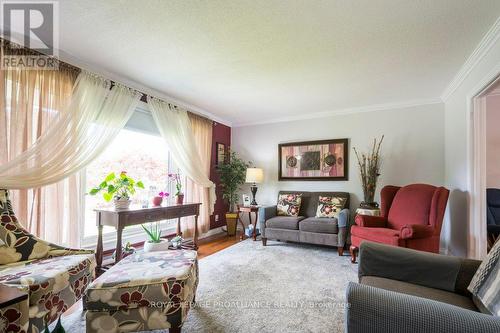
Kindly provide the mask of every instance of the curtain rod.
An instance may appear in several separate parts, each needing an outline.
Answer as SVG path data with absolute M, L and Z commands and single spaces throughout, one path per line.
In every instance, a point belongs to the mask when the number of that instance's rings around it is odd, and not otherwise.
M 28 48 L 6 39 L 0 36 L 0 45 L 5 46 L 12 50 L 21 50 L 28 54 L 40 55 L 52 58 L 56 60 L 59 64 L 69 69 L 80 73 L 83 69 L 77 66 L 76 66 L 52 56 L 47 55 L 39 51 Z M 147 98 L 150 97 L 157 98 L 157 97 L 147 94 L 141 91 L 134 88 L 128 88 L 138 91 L 141 95 L 140 101 L 141 101 L 147 104 L 148 103 Z M 208 120 L 213 121 L 212 119 L 188 110 L 186 110 L 187 112 L 197 116 Z M 111 85 L 120 84 L 127 86 L 123 84 L 110 79 Z M 177 107 L 174 103 L 166 102 L 173 105 Z M 99 76 L 103 76 L 98 74 L 97 74 Z M 164 100 L 159 98 L 157 99 Z

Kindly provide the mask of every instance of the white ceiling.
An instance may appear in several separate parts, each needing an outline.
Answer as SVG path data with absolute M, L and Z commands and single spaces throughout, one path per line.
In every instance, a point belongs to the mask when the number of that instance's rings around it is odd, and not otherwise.
M 437 99 L 488 30 L 500 14 L 500 0 L 331 0 L 249 1 L 245 0 L 209 1 L 164 1 L 72 0 L 60 2 L 60 49 L 71 57 L 156 90 L 207 111 L 236 125 L 298 117 L 314 113 L 390 103 L 422 103 Z

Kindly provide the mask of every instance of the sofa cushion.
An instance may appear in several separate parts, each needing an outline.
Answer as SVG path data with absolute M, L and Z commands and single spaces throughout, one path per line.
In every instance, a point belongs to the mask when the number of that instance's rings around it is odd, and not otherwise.
M 277 216 L 272 218 L 271 218 L 266 221 L 266 228 L 284 229 L 293 230 L 298 230 L 299 228 L 299 222 L 305 218 L 301 216 L 296 217 L 290 216 Z
M 277 209 L 277 216 L 293 216 L 295 217 L 299 215 L 300 208 L 301 204 L 302 196 L 301 194 L 280 194 L 278 198 Z
M 287 194 L 301 194 L 301 204 L 298 216 L 314 217 L 316 213 L 318 204 L 318 200 L 319 196 L 325 196 L 345 198 L 346 200 L 344 208 L 349 208 L 350 194 L 347 192 L 318 192 L 296 191 L 280 191 L 278 195 Z
M 299 230 L 309 232 L 317 233 L 338 234 L 338 222 L 337 218 L 322 218 L 310 217 L 303 220 L 299 223 Z
M 311 217 L 317 216 L 316 215 L 318 204 L 318 200 L 320 196 L 327 197 L 331 197 L 344 198 L 345 200 L 344 204 L 344 208 L 349 208 L 349 193 L 347 192 L 310 192 L 309 194 L 311 198 L 310 199 L 307 203 L 307 207 L 305 207 L 304 212 L 304 216 Z
M 399 235 L 399 231 L 391 229 L 374 227 L 375 228 L 367 227 L 361 227 L 354 224 L 351 228 L 351 236 L 354 238 L 358 238 L 364 240 L 371 241 L 379 243 L 384 243 L 390 245 L 394 245 L 399 246 L 405 240 L 400 240 Z M 357 241 L 353 241 L 353 245 L 358 246 Z
M 420 297 L 437 301 L 453 305 L 473 311 L 478 311 L 471 298 L 452 292 L 423 286 L 406 282 L 373 276 L 363 276 L 360 282 L 363 284 L 387 290 Z
M 315 217 L 320 218 L 330 218 L 337 217 L 339 212 L 345 207 L 346 198 L 327 196 L 319 196 L 318 200 L 318 204 Z
M 197 287 L 198 275 L 197 252 L 189 250 L 168 250 L 164 251 L 141 253 L 136 253 L 123 259 L 95 280 L 88 288 L 84 296 L 84 309 L 94 311 L 103 311 L 124 310 L 147 306 L 151 306 L 155 303 L 162 304 L 185 302 L 191 302 Z
M 93 277 L 95 266 L 95 259 L 93 254 L 80 254 L 42 259 L 29 262 L 0 266 L 0 283 L 19 287 L 19 288 L 28 292 L 29 298 L 29 305 L 32 306 L 41 303 L 46 303 L 48 310 L 52 310 L 51 304 L 56 302 L 61 309 L 66 306 L 71 305 L 80 298 L 84 290 L 91 281 Z

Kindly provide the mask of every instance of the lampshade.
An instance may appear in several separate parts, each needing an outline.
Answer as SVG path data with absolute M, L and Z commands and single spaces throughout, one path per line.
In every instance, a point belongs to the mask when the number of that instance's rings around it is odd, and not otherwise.
M 246 173 L 246 183 L 261 183 L 263 180 L 263 169 L 259 168 L 247 168 Z

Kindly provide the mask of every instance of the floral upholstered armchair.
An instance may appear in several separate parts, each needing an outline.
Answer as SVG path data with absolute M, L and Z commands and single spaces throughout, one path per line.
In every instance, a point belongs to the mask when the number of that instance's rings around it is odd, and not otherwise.
M 15 304 L 0 309 L 0 325 L 12 332 L 41 332 L 46 323 L 49 324 L 78 300 L 94 277 L 95 259 L 92 251 L 71 249 L 59 246 L 42 240 L 27 232 L 17 220 L 12 209 L 8 191 L 0 188 L 0 284 L 14 287 L 28 294 L 27 299 L 21 304 Z

